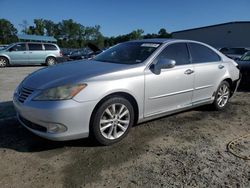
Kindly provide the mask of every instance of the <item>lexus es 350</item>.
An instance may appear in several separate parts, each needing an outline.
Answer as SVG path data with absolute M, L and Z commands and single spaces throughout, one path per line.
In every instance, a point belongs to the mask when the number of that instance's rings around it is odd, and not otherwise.
M 188 40 L 148 39 L 127 42 L 119 44 L 105 51 L 88 61 L 80 61 L 63 64 L 41 69 L 26 77 L 17 88 L 14 94 L 14 103 L 20 123 L 34 133 L 42 137 L 53 140 L 69 140 L 92 136 L 101 144 L 108 145 L 119 141 L 125 137 L 132 125 L 180 111 L 202 105 L 209 104 L 217 110 L 224 109 L 235 91 L 240 80 L 240 74 L 236 63 L 215 49 L 203 43 Z

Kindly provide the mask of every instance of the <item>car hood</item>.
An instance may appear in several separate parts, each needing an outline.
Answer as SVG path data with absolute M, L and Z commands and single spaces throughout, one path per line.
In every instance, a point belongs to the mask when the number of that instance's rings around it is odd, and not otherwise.
M 32 89 L 45 89 L 58 86 L 67 84 L 71 84 L 83 82 L 95 77 L 105 75 L 111 73 L 128 69 L 131 65 L 118 64 L 112 63 L 102 62 L 91 60 L 89 61 L 76 61 L 68 63 L 59 64 L 54 66 L 49 67 L 40 69 L 34 72 L 25 78 L 22 83 L 23 86 Z

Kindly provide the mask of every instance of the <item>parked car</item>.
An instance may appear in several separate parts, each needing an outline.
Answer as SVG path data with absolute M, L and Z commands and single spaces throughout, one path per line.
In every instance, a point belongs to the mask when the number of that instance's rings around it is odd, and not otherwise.
M 249 84 L 250 82 L 250 51 L 249 51 L 245 53 L 240 59 L 236 61 L 238 64 L 242 74 L 242 82 L 246 84 Z
M 74 51 L 70 54 L 68 56 L 69 59 L 72 60 L 89 59 L 91 59 L 103 51 L 101 50 L 95 45 L 91 43 L 89 43 L 87 44 L 88 48 L 85 48 Z
M 4 49 L 0 50 L 0 67 L 5 67 L 9 65 L 26 65 L 41 64 L 45 64 L 49 66 L 52 65 L 56 64 L 56 58 L 62 55 L 59 48 L 56 44 L 48 43 L 25 42 L 24 42 L 18 42 L 20 43 L 15 43 L 10 45 Z
M 13 101 L 18 115 L 18 119 L 22 125 L 34 133 L 42 137 L 53 140 L 71 140 L 91 136 L 104 145 L 116 143 L 126 136 L 132 125 L 177 112 L 203 105 L 211 104 L 217 110 L 221 110 L 226 107 L 229 99 L 235 91 L 240 80 L 239 71 L 235 62 L 215 49 L 203 43 L 188 40 L 164 39 L 146 39 L 122 43 L 110 48 L 98 55 L 93 60 L 64 63 L 48 68 L 41 69 L 26 77 L 14 92 Z
M 10 45 L 0 45 L 0 50 L 1 50 L 9 46 Z
M 237 59 L 237 60 L 241 58 L 241 56 L 245 54 L 246 52 L 250 50 L 249 48 L 221 48 L 220 51 L 221 52 L 227 56 L 235 60 Z

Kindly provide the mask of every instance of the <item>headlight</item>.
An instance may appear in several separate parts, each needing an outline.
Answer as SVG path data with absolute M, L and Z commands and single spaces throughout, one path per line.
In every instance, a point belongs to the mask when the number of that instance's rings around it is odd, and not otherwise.
M 53 88 L 48 89 L 44 91 L 42 91 L 42 93 L 34 98 L 33 100 L 39 100 L 37 101 L 48 100 L 65 100 L 73 98 L 76 95 L 88 85 L 86 84 L 74 84 L 72 85 L 66 85 Z

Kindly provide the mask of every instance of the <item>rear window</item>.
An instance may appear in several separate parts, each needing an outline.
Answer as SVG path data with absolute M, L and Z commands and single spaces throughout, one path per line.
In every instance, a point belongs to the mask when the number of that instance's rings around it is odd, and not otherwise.
M 203 63 L 212 62 L 216 62 L 221 60 L 220 56 L 214 52 L 214 51 L 207 47 L 203 45 L 195 43 L 188 43 L 188 44 L 190 51 L 193 63 Z
M 54 50 L 52 51 L 58 50 L 56 46 L 52 44 L 44 44 L 45 50 Z
M 39 51 L 43 50 L 42 45 L 43 44 L 35 44 L 29 43 L 31 44 L 28 44 L 30 52 L 31 51 Z

